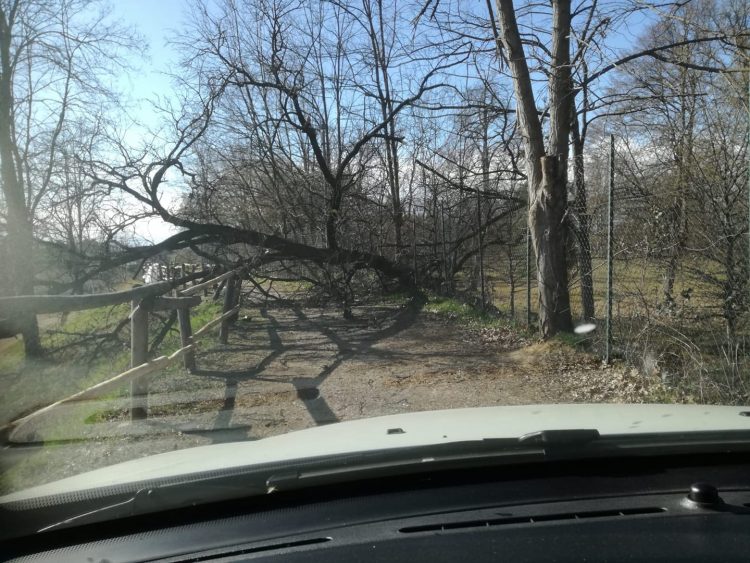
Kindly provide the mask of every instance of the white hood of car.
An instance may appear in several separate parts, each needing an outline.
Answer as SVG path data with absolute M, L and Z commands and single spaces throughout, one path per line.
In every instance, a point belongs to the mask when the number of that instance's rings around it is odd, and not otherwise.
M 132 460 L 0 497 L 0 504 L 50 495 L 150 480 L 185 476 L 192 474 L 314 457 L 394 448 L 424 446 L 445 443 L 489 439 L 515 438 L 535 431 L 565 429 L 597 429 L 601 435 L 706 431 L 750 430 L 748 407 L 726 407 L 691 405 L 559 404 L 555 405 L 506 406 L 418 412 L 342 422 L 298 431 L 254 441 L 226 443 L 185 449 Z

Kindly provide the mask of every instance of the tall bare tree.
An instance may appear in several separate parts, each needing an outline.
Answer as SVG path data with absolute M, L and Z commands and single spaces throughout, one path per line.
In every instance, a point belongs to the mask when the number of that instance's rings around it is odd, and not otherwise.
M 497 0 L 498 17 L 501 29 L 500 36 L 513 80 L 517 107 L 517 119 L 524 142 L 529 204 L 529 223 L 537 264 L 540 304 L 540 326 L 542 334 L 547 337 L 561 331 L 571 331 L 573 327 L 568 286 L 566 230 L 564 220 L 567 207 L 568 145 L 571 123 L 572 89 L 570 58 L 571 0 L 552 0 L 552 42 L 548 84 L 549 125 L 547 150 L 539 109 L 536 104 L 532 81 L 512 0 Z
M 44 199 L 58 183 L 54 181 L 58 173 L 64 135 L 68 125 L 84 116 L 95 116 L 115 100 L 101 77 L 114 69 L 121 70 L 120 49 L 131 47 L 131 35 L 112 22 L 102 3 L 97 0 L 0 0 L 0 171 L 7 235 L 6 242 L 11 284 L 4 290 L 12 294 L 33 293 L 36 282 L 34 254 L 34 229 Z M 41 353 L 36 317 L 29 314 L 18 319 L 27 354 L 33 355 Z

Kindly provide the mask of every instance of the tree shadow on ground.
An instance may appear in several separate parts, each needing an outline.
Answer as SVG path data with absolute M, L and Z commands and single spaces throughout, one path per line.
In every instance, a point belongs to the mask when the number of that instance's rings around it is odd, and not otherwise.
M 340 421 L 320 392 L 320 386 L 343 362 L 370 351 L 375 344 L 398 334 L 413 325 L 423 305 L 423 300 L 414 299 L 396 313 L 378 321 L 383 328 L 373 331 L 366 331 L 372 319 L 341 321 L 337 319 L 311 319 L 297 303 L 286 300 L 282 308 L 293 311 L 298 322 L 294 329 L 305 329 L 321 334 L 336 347 L 333 361 L 328 363 L 315 377 L 293 377 L 291 383 L 315 424 L 322 425 Z M 286 353 L 303 350 L 316 354 L 315 348 L 293 344 L 288 345 L 283 342 L 280 334 L 285 328 L 264 305 L 260 310 L 260 315 L 267 321 L 266 328 L 270 352 L 253 367 L 242 370 L 198 369 L 193 373 L 200 376 L 223 379 L 225 383 L 225 401 L 214 422 L 213 429 L 207 432 L 214 442 L 220 441 L 249 440 L 246 428 L 239 429 L 240 435 L 233 434 L 230 424 L 234 412 L 238 383 L 249 380 L 278 382 L 278 379 L 263 377 L 263 372 L 276 360 Z M 232 350 L 239 352 L 243 351 L 243 346 L 233 343 Z M 349 338 L 339 333 L 336 328 L 343 332 L 354 332 Z M 240 329 L 240 338 L 250 332 Z M 220 348 L 215 351 L 219 353 L 226 348 Z

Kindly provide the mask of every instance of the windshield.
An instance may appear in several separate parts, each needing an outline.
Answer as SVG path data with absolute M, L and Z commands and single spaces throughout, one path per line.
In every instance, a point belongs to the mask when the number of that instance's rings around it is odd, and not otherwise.
M 342 442 L 336 423 L 426 411 L 415 430 L 390 421 L 380 434 L 413 445 L 458 439 L 441 427 L 452 409 L 529 405 L 516 426 L 484 426 L 481 411 L 462 421 L 461 441 L 525 432 L 598 427 L 596 419 L 576 418 L 589 402 L 613 405 L 596 413 L 611 431 L 657 433 L 683 429 L 668 409 L 683 403 L 706 405 L 690 412 L 699 418 L 713 406 L 750 404 L 749 9 L 743 0 L 698 0 L 678 3 L 580 0 L 469 2 L 454 0 L 208 0 L 182 1 L 0 0 L 0 496 L 128 461 L 130 476 L 147 472 L 150 455 L 179 451 L 180 472 L 232 453 L 235 465 L 314 456 L 330 443 L 366 450 L 385 447 L 364 425 Z M 621 403 L 657 403 L 665 408 L 633 416 Z M 190 447 L 232 444 L 192 458 Z M 328 433 L 298 435 L 291 432 L 324 426 Z M 573 410 L 544 410 L 568 402 Z

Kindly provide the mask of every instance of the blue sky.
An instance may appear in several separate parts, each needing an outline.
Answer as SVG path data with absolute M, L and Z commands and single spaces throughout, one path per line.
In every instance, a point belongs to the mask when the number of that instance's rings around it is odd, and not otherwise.
M 171 90 L 170 78 L 162 73 L 174 68 L 178 54 L 173 47 L 167 44 L 168 39 L 180 31 L 188 17 L 190 4 L 185 0 L 119 0 L 113 4 L 114 16 L 127 25 L 132 26 L 146 41 L 149 47 L 147 57 L 141 61 L 133 61 L 138 71 L 124 79 L 129 95 L 140 100 L 153 99 L 155 94 L 168 95 Z M 154 124 L 155 117 L 148 104 L 141 104 L 139 118 L 150 124 Z
M 178 55 L 174 47 L 167 44 L 169 39 L 180 31 L 188 17 L 190 4 L 184 0 L 119 0 L 113 3 L 114 17 L 136 30 L 148 44 L 147 56 L 142 60 L 133 60 L 132 64 L 137 70 L 122 78 L 123 82 L 122 86 L 135 105 L 133 112 L 138 120 L 150 127 L 158 127 L 159 118 L 147 100 L 152 100 L 157 96 L 169 96 L 172 91 L 171 78 L 165 72 L 175 69 Z M 138 222 L 133 228 L 138 235 L 156 242 L 160 241 L 176 232 L 174 227 L 158 218 L 154 218 Z M 142 132 L 134 130 L 130 130 L 129 140 L 137 142 Z M 164 203 L 168 205 L 172 194 L 167 191 Z

